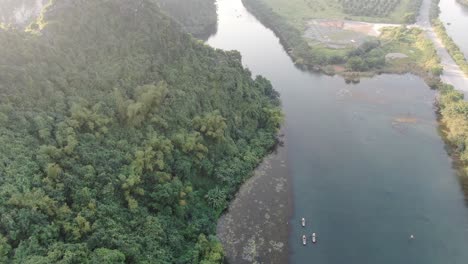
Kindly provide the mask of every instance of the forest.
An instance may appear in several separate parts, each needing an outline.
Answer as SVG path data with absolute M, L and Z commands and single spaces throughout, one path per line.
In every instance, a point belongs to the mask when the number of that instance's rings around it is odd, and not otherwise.
M 0 29 L 0 173 L 0 263 L 42 264 L 51 263 L 195 263 L 211 264 L 223 262 L 223 248 L 214 236 L 216 221 L 242 182 L 247 179 L 259 162 L 277 143 L 276 134 L 282 119 L 278 94 L 267 79 L 258 76 L 253 79 L 250 72 L 242 67 L 240 54 L 235 51 L 226 52 L 212 49 L 184 32 L 182 26 L 165 15 L 154 0 L 68 0 L 52 2 L 25 31 Z
M 405 8 L 403 12 L 398 19 L 403 23 L 415 23 L 422 1 L 423 0 L 410 0 L 412 1 L 399 0 L 338 0 L 342 6 L 344 13 L 355 16 L 373 17 L 380 18 L 388 17 L 394 13 L 398 7 L 403 5 Z
M 343 0 L 339 0 L 342 6 L 345 13 L 358 16 L 368 16 L 383 17 L 387 16 L 400 4 L 401 0 Z
M 464 96 L 462 92 L 455 90 L 453 86 L 441 83 L 438 87 L 440 95 L 438 99 L 438 106 L 442 130 L 444 134 L 444 138 L 448 143 L 451 146 L 450 151 L 460 171 L 459 175 L 461 184 L 464 192 L 466 201 L 468 202 L 468 102 L 464 100 Z
M 180 22 L 185 30 L 197 37 L 205 38 L 206 36 L 216 32 L 217 22 L 217 18 L 215 0 L 192 0 L 188 1 L 184 0 L 158 0 L 162 9 L 175 19 L 176 21 Z

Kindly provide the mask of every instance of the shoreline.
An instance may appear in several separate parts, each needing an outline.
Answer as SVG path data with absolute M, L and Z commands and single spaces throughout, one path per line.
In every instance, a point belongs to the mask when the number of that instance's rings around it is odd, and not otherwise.
M 325 63 L 327 64 L 312 63 L 310 51 L 307 49 L 308 45 L 299 32 L 285 21 L 277 14 L 268 9 L 266 5 L 262 3 L 254 4 L 246 0 L 241 0 L 247 11 L 254 16 L 257 20 L 274 33 L 279 40 L 283 48 L 293 62 L 296 67 L 304 71 L 325 74 L 331 76 L 337 75 L 342 77 L 347 83 L 358 83 L 361 78 L 371 78 L 377 75 L 384 74 L 405 74 L 409 73 L 423 78 L 430 87 L 433 87 L 431 83 L 436 83 L 440 80 L 438 76 L 432 76 L 428 71 L 416 63 L 410 63 L 402 66 L 398 66 L 387 64 L 381 68 L 364 71 L 336 71 L 334 66 L 345 67 L 341 64 Z M 425 0 L 422 0 L 420 7 L 421 10 Z M 363 21 L 350 21 L 354 23 L 358 23 Z M 373 23 L 376 27 L 379 24 Z M 417 20 L 414 25 L 419 23 Z M 288 32 L 286 36 L 285 30 Z
M 242 263 L 262 263 L 281 264 L 289 262 L 289 248 L 290 220 L 293 212 L 291 175 L 289 171 L 286 139 L 282 128 L 279 134 L 281 144 L 273 152 L 267 156 L 255 170 L 253 176 L 242 185 L 235 197 L 231 202 L 227 211 L 219 218 L 217 228 L 217 236 L 222 244 L 225 251 L 225 263 L 237 264 Z M 283 228 L 285 224 L 288 228 Z

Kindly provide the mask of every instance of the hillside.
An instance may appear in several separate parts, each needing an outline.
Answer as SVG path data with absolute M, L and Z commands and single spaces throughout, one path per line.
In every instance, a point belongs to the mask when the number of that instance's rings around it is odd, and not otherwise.
M 278 96 L 266 79 L 259 77 L 252 79 L 250 72 L 242 67 L 240 53 L 213 50 L 184 33 L 181 27 L 163 14 L 153 0 L 63 0 L 52 4 L 28 32 L 0 30 L 0 178 L 0 263 L 222 263 L 222 247 L 213 236 L 217 218 L 239 186 L 276 142 L 275 135 L 281 119 Z
M 311 19 L 343 19 L 361 21 L 388 23 L 395 23 L 414 22 L 414 21 L 422 0 L 327 0 L 292 0 L 288 1 L 278 0 L 246 0 L 250 5 L 259 4 L 251 2 L 259 2 L 265 4 L 274 12 L 282 17 L 299 30 L 303 30 L 306 25 L 305 22 Z
M 216 32 L 217 24 L 217 18 L 215 0 L 189 0 L 191 1 L 183 0 L 158 0 L 162 9 L 183 25 L 183 29 L 197 37 L 204 38 Z

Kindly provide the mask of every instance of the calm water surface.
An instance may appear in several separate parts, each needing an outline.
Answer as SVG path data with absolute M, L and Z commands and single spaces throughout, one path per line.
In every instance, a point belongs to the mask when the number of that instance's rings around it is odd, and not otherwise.
M 419 79 L 410 75 L 385 75 L 363 81 L 356 85 L 348 85 L 339 77 L 332 77 L 304 72 L 295 67 L 280 44 L 278 38 L 246 11 L 240 0 L 218 0 L 219 25 L 217 34 L 206 41 L 211 46 L 227 50 L 238 49 L 243 57 L 243 62 L 255 75 L 260 74 L 271 80 L 275 88 L 280 92 L 286 117 L 286 133 L 288 140 L 288 156 L 292 179 L 294 207 L 289 242 L 291 263 L 328 263 L 332 264 L 355 263 L 385 264 L 406 263 L 419 264 L 468 263 L 468 214 L 456 176 L 437 131 L 433 102 L 435 94 Z M 302 246 L 300 239 L 303 234 L 307 234 L 309 239 L 312 232 L 318 233 L 318 244 Z M 307 218 L 307 227 L 303 228 L 299 225 L 301 217 Z M 415 235 L 415 240 L 409 240 L 410 233 Z
M 463 6 L 454 0 L 441 0 L 439 6 L 441 11 L 440 18 L 444 23 L 447 30 L 449 34 L 464 53 L 466 58 L 468 55 L 468 7 Z M 450 22 L 450 25 L 446 24 Z

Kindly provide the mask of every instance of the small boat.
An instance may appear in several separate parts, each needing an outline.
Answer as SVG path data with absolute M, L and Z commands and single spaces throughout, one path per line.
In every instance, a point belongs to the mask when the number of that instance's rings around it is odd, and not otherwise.
M 312 243 L 316 243 L 317 242 L 316 233 L 312 233 Z
M 303 218 L 301 219 L 302 227 L 305 227 L 305 218 Z
M 305 246 L 307 242 L 306 241 L 306 235 L 303 235 L 302 238 L 302 242 L 304 246 Z

